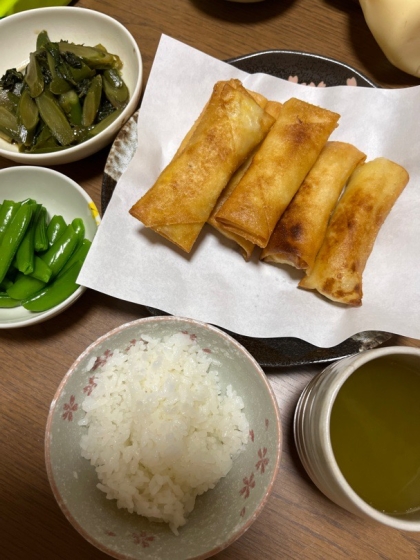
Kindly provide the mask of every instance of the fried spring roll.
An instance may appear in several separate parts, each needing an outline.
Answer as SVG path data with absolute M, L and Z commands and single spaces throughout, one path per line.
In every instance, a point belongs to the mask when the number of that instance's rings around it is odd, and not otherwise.
M 174 243 L 186 252 L 190 251 L 203 226 L 206 222 L 220 194 L 232 175 L 265 136 L 274 122 L 274 118 L 259 105 L 238 80 L 232 80 L 225 82 L 217 82 L 208 103 L 185 146 L 162 172 L 155 183 L 143 197 L 132 206 L 130 214 L 161 235 Z
M 317 256 L 312 271 L 299 282 L 301 288 L 314 289 L 331 300 L 353 306 L 360 306 L 362 302 L 362 275 L 379 231 L 390 210 L 408 182 L 410 176 L 403 167 L 385 158 L 378 158 L 358 167 L 351 177 L 347 187 L 338 203 L 329 223 L 325 238 Z
M 240 168 L 236 171 L 227 185 L 221 194 L 208 220 L 209 224 L 225 236 L 225 237 L 234 241 L 239 245 L 241 253 L 245 260 L 249 261 L 255 246 L 252 242 L 224 228 L 223 225 L 218 223 L 215 217 L 219 209 L 230 196 L 249 167 L 252 161 L 253 156 L 258 148 L 258 146 L 253 153 Z M 281 103 L 274 101 L 265 101 L 264 106 L 266 111 L 276 119 L 277 119 L 280 113 L 282 105 Z M 255 93 L 249 92 L 253 95 Z
M 278 118 L 255 155 L 251 164 L 232 194 L 221 207 L 215 216 L 216 221 L 230 231 L 245 238 L 262 248 L 266 246 L 277 222 L 295 194 L 306 175 L 313 165 L 332 132 L 336 127 L 339 118 L 338 114 L 294 98 L 285 102 Z
M 314 263 L 316 255 L 324 238 L 330 216 L 345 185 L 356 167 L 365 161 L 366 155 L 350 144 L 336 141 L 328 141 L 291 202 L 277 223 L 266 248 L 262 250 L 261 259 L 266 262 L 285 263 L 300 269 L 311 269 Z

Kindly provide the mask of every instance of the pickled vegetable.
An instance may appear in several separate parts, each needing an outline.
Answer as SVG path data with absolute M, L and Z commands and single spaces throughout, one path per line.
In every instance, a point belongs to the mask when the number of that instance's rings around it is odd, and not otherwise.
M 0 137 L 11 143 L 17 144 L 21 152 L 44 153 L 60 150 L 76 145 L 91 138 L 109 126 L 127 105 L 130 96 L 129 91 L 121 75 L 122 61 L 117 55 L 108 52 L 103 45 L 88 46 L 75 44 L 64 40 L 52 42 L 45 30 L 38 34 L 36 42 L 36 51 L 29 53 L 29 63 L 23 71 L 9 68 L 0 79 Z

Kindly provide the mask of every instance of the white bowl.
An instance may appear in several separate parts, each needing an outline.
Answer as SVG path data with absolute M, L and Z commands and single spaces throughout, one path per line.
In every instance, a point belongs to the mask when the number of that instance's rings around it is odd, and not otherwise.
M 330 421 L 333 405 L 338 392 L 352 373 L 366 363 L 381 357 L 388 357 L 398 364 L 403 364 L 418 372 L 420 371 L 420 349 L 400 346 L 392 346 L 367 351 L 341 360 L 327 367 L 312 380 L 303 391 L 296 408 L 294 422 L 294 435 L 299 456 L 306 471 L 316 486 L 331 500 L 345 509 L 357 515 L 400 530 L 420 532 L 420 513 L 419 509 L 403 514 L 385 513 L 376 509 L 362 499 L 352 488 L 342 473 L 335 459 L 330 434 Z
M 64 377 L 53 399 L 47 421 L 45 440 L 45 450 L 47 473 L 55 498 L 69 521 L 90 543 L 115 558 L 127 560 L 173 560 L 204 559 L 221 551 L 242 535 L 255 520 L 268 500 L 279 469 L 282 445 L 282 434 L 280 416 L 275 395 L 262 369 L 251 355 L 236 341 L 218 328 L 194 320 L 170 316 L 141 319 L 122 325 L 98 339 L 79 356 Z M 166 523 L 151 522 L 146 518 L 117 507 L 116 500 L 109 500 L 97 487 L 98 479 L 95 467 L 82 457 L 80 443 L 82 434 L 87 430 L 78 423 L 84 418 L 82 402 L 95 385 L 96 368 L 99 363 L 103 364 L 116 348 L 122 351 L 134 345 L 145 335 L 157 339 L 181 332 L 186 333 L 213 358 L 211 368 L 217 370 L 222 394 L 229 384 L 244 401 L 244 410 L 249 426 L 249 437 L 245 447 L 234 460 L 231 470 L 212 489 L 197 497 L 194 508 L 185 525 L 179 528 L 179 535 L 175 536 Z
M 93 154 L 112 142 L 119 130 L 138 107 L 142 86 L 143 71 L 141 54 L 135 39 L 124 26 L 114 19 L 102 13 L 93 10 L 68 6 L 40 8 L 18 13 L 0 20 L 0 77 L 9 69 L 25 67 L 29 60 L 29 54 L 35 50 L 37 34 L 45 29 L 52 41 L 67 40 L 71 42 L 93 46 L 100 43 L 110 52 L 119 56 L 123 64 L 121 73 L 130 93 L 130 100 L 120 116 L 104 130 L 96 136 L 78 145 L 60 151 L 42 154 L 20 153 L 17 147 L 0 138 L 0 155 L 13 161 L 27 164 L 49 166 L 77 161 Z
M 21 201 L 27 198 L 32 198 L 46 207 L 49 219 L 55 214 L 62 215 L 67 224 L 75 218 L 82 218 L 85 225 L 85 237 L 92 241 L 100 221 L 99 213 L 93 201 L 83 189 L 75 182 L 57 171 L 42 167 L 22 166 L 20 167 L 12 167 L 0 170 L 0 203 L 7 199 L 17 201 Z M 80 286 L 72 295 L 59 305 L 49 310 L 37 313 L 31 312 L 20 306 L 12 309 L 0 308 L 0 329 L 6 329 L 22 327 L 42 322 L 60 313 L 66 309 L 78 299 L 87 288 Z

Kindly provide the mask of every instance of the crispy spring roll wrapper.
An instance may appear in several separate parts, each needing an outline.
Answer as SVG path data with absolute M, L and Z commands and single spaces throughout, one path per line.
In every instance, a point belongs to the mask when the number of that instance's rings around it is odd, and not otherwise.
M 260 259 L 266 262 L 283 263 L 291 265 L 299 269 L 311 269 L 324 238 L 330 216 L 346 183 L 357 166 L 364 162 L 367 156 L 351 144 L 335 141 L 328 141 L 294 197 L 277 223 L 266 248 L 262 251 Z
M 362 275 L 378 233 L 390 210 L 408 182 L 410 176 L 403 167 L 385 158 L 377 158 L 358 167 L 351 177 L 346 189 L 339 201 L 329 223 L 324 241 L 317 256 L 312 271 L 299 282 L 301 288 L 314 289 L 331 300 L 353 306 L 360 306 L 362 302 Z
M 266 246 L 277 222 L 297 191 L 306 175 L 313 165 L 332 132 L 336 127 L 339 118 L 338 114 L 292 97 L 284 103 L 278 118 L 255 155 L 250 166 L 233 192 L 216 214 L 215 218 L 223 227 L 263 248 Z
M 258 148 L 258 146 L 251 155 L 240 167 L 234 174 L 225 188 L 222 192 L 207 222 L 227 238 L 233 240 L 239 245 L 241 253 L 245 260 L 249 261 L 255 246 L 252 242 L 224 228 L 223 225 L 218 223 L 215 217 L 219 209 L 229 197 L 251 164 L 253 156 Z M 264 109 L 277 120 L 281 110 L 282 104 L 278 102 L 265 100 Z M 253 95 L 254 95 L 254 92 L 249 92 Z
M 232 175 L 265 136 L 274 122 L 274 118 L 259 105 L 237 79 L 224 82 L 218 82 L 206 107 L 199 119 L 185 146 L 162 172 L 155 183 L 143 197 L 130 209 L 130 213 L 144 224 L 174 243 L 186 252 L 190 251 L 203 226 L 206 222 L 220 194 Z

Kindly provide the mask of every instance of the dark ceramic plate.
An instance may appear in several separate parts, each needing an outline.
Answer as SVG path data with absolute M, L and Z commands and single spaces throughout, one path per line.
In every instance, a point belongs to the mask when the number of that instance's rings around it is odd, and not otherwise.
M 272 50 L 242 56 L 226 61 L 236 67 L 249 73 L 261 72 L 299 83 L 318 87 L 342 85 L 372 87 L 377 87 L 373 82 L 356 70 L 340 62 L 322 56 L 301 52 Z M 320 348 L 296 338 L 251 338 L 227 331 L 251 353 L 263 368 L 281 367 L 330 362 L 346 356 L 376 347 L 390 339 L 392 335 L 384 332 L 372 331 L 360 333 L 333 347 L 327 348 Z M 124 126 L 113 144 L 108 157 L 103 178 L 101 198 L 102 214 L 106 209 L 118 180 L 127 167 L 137 149 L 137 112 Z M 152 308 L 147 308 L 151 315 L 165 315 L 165 312 Z

